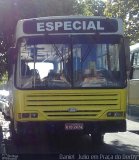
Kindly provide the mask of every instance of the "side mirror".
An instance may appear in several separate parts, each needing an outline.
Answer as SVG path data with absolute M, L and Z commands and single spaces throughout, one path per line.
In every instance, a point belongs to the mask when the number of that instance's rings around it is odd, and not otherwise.
M 133 65 L 134 57 L 135 54 L 133 54 L 135 53 L 131 54 L 130 62 L 131 64 L 129 76 L 129 79 L 132 79 L 133 75 L 133 73 L 135 69 Z
M 131 67 L 130 62 L 130 51 L 129 38 L 127 37 L 125 37 L 124 40 L 125 51 L 126 63 L 126 69 L 129 73 Z
M 8 59 L 8 78 L 12 75 L 13 71 L 13 65 L 14 65 L 16 60 L 17 50 L 15 47 L 11 47 L 11 49 L 10 47 L 7 53 Z

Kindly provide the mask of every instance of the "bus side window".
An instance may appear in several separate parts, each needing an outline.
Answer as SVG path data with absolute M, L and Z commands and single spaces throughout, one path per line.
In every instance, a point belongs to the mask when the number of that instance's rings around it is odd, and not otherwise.
M 139 79 L 139 67 L 134 67 L 133 70 L 133 74 L 132 79 Z
M 138 53 L 137 51 L 133 53 L 131 57 L 131 68 L 129 78 L 132 79 L 139 79 L 139 59 L 138 61 L 139 57 L 139 51 Z

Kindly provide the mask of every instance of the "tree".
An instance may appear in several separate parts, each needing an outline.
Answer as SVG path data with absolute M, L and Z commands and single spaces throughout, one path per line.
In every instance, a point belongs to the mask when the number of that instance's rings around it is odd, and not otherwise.
M 124 29 L 125 35 L 129 37 L 130 39 L 131 44 L 138 42 L 139 42 L 139 29 L 138 31 L 139 25 L 139 1 L 137 0 L 109 0 L 106 4 L 105 15 L 109 17 L 118 17 L 122 18 L 122 19 L 124 23 Z
M 74 0 L 41 0 L 37 1 L 39 0 L 34 0 L 34 4 L 36 7 L 37 18 L 38 17 L 53 16 L 69 15 L 73 14 L 73 8 Z
M 106 7 L 104 2 L 101 0 L 86 0 L 82 1 L 84 0 L 78 0 L 80 1 L 76 1 L 75 4 L 74 8 L 75 14 L 79 14 L 89 16 L 95 15 L 96 16 L 102 16 L 104 15 L 104 11 L 105 7 Z
M 12 25 L 13 25 L 11 10 L 11 2 L 10 0 L 6 0 L 4 1 L 0 0 L 0 78 L 1 80 L 4 74 L 5 76 L 7 69 L 7 58 L 6 54 L 7 48 L 9 48 L 11 41 L 12 37 L 11 39 L 11 31 L 13 27 Z

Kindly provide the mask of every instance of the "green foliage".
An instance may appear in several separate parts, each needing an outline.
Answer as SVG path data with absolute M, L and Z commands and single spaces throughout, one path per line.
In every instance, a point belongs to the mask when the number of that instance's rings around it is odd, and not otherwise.
M 8 79 L 8 73 L 6 72 L 7 73 L 3 74 L 2 78 L 0 80 L 0 87 L 1 85 L 2 84 L 6 84 Z
M 80 1 L 76 1 L 76 5 L 74 6 L 75 14 L 79 14 L 89 16 L 95 15 L 96 16 L 100 16 L 104 15 L 105 3 L 101 0 L 86 0 L 82 1 L 84 0 L 78 0 Z
M 113 1 L 108 1 L 106 4 L 106 6 L 104 14 L 109 17 L 118 17 L 122 18 L 122 19 L 124 23 L 124 29 L 125 35 L 129 37 L 130 39 L 131 44 L 139 42 L 139 29 L 138 31 L 139 25 L 139 1 L 137 0 L 115 0 Z
M 73 14 L 73 8 L 74 0 L 38 0 L 40 1 L 36 0 L 33 0 L 34 5 L 36 9 L 37 17 L 53 16 L 69 15 Z

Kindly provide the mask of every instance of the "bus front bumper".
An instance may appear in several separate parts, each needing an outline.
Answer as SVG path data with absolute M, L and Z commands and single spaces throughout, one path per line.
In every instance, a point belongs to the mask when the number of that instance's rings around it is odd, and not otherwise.
M 56 121 L 38 122 L 17 122 L 17 132 L 28 134 L 29 133 L 38 133 L 36 134 L 45 133 L 54 133 L 58 134 L 67 133 L 78 133 L 82 134 L 97 133 L 99 132 L 104 133 L 121 132 L 125 132 L 126 130 L 126 120 L 110 120 L 108 121 L 85 121 L 87 122 L 81 121 Z

